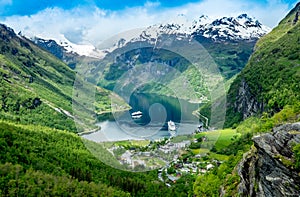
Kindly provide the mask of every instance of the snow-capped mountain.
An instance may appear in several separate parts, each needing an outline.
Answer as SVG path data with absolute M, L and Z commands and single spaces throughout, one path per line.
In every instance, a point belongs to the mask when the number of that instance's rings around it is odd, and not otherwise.
M 187 21 L 174 22 L 163 24 L 157 24 L 149 27 L 144 30 L 139 37 L 133 38 L 128 42 L 141 41 L 147 41 L 153 43 L 159 38 L 164 35 L 175 35 L 178 40 L 195 36 L 202 36 L 206 38 L 210 38 L 215 41 L 234 40 L 250 40 L 257 39 L 269 32 L 271 30 L 269 27 L 262 25 L 259 21 L 254 19 L 250 17 L 246 14 L 242 14 L 237 17 L 225 17 L 218 19 L 212 19 L 207 16 L 203 15 L 196 20 L 191 22 Z
M 242 14 L 236 17 L 223 17 L 218 19 L 214 19 L 204 15 L 200 16 L 197 20 L 191 21 L 188 20 L 182 15 L 170 22 L 166 23 L 156 24 L 148 27 L 143 30 L 137 35 L 133 37 L 119 37 L 119 40 L 111 44 L 111 46 L 104 50 L 107 53 L 111 52 L 116 49 L 126 46 L 126 44 L 131 43 L 143 41 L 154 45 L 158 42 L 161 41 L 167 37 L 171 37 L 177 40 L 189 40 L 192 38 L 198 38 L 199 41 L 199 37 L 212 40 L 214 42 L 235 41 L 242 40 L 246 40 L 255 41 L 262 36 L 266 34 L 271 30 L 269 27 L 265 26 L 255 19 L 250 17 L 246 14 Z
M 236 17 L 224 17 L 220 19 L 217 19 L 208 24 L 200 25 L 195 29 L 194 34 L 202 35 L 207 38 L 211 38 L 216 40 L 229 39 L 227 40 L 252 39 L 257 39 L 269 32 L 271 29 L 263 25 L 257 20 L 255 20 L 247 15 L 248 14 L 243 14 Z
M 47 50 L 53 54 L 60 59 L 63 59 L 64 55 L 69 54 L 67 55 L 79 56 L 83 56 L 97 58 L 102 58 L 105 54 L 100 50 L 99 50 L 94 46 L 90 44 L 89 45 L 85 45 L 75 44 L 63 37 L 63 39 L 47 39 L 36 37 L 32 37 L 34 38 L 30 38 L 34 43 Z
M 197 20 L 189 21 L 185 16 L 181 15 L 167 23 L 156 24 L 148 27 L 141 31 L 135 34 L 118 37 L 114 42 L 110 44 L 105 48 L 98 49 L 92 45 L 81 45 L 75 44 L 67 40 L 63 35 L 59 39 L 46 40 L 34 38 L 33 41 L 47 49 L 55 45 L 53 42 L 62 47 L 64 53 L 74 54 L 80 56 L 84 56 L 96 58 L 101 58 L 118 48 L 121 48 L 127 45 L 125 44 L 143 41 L 152 44 L 156 44 L 157 41 L 162 40 L 166 36 L 171 36 L 178 40 L 190 39 L 194 37 L 201 37 L 209 39 L 216 42 L 242 40 L 256 40 L 267 33 L 271 30 L 269 27 L 265 26 L 255 19 L 250 17 L 246 14 L 242 14 L 236 17 L 223 17 L 218 19 L 214 19 L 204 15 L 200 16 Z
M 213 20 L 208 17 L 203 15 L 197 20 L 191 21 L 187 20 L 184 16 L 179 17 L 172 21 L 173 22 L 162 24 L 157 24 L 148 27 L 143 31 L 142 32 L 139 37 L 135 38 L 134 38 L 130 41 L 153 41 L 157 40 L 160 36 L 165 35 L 175 35 L 177 38 L 179 40 L 190 37 L 199 27 L 210 24 Z
M 104 56 L 103 55 L 102 52 L 95 47 L 96 46 L 90 45 L 83 45 L 75 44 L 67 40 L 65 41 L 59 41 L 61 42 L 57 43 L 65 49 L 67 53 L 75 53 L 79 55 L 80 56 L 84 56 L 96 58 L 100 58 Z

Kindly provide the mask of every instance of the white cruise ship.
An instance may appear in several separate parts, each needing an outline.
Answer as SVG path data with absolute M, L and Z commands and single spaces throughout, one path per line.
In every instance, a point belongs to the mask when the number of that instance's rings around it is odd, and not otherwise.
M 142 116 L 142 112 L 140 111 L 136 111 L 138 112 L 133 112 L 131 115 L 133 119 L 140 119 Z
M 170 120 L 169 122 L 168 120 L 168 130 L 171 136 L 171 137 L 175 136 L 176 132 L 176 126 L 174 122 Z

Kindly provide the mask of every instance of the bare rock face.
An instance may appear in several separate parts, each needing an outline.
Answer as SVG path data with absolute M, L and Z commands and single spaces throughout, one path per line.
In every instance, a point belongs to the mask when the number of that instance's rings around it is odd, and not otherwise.
M 300 175 L 290 166 L 285 165 L 286 161 L 292 161 L 293 155 L 292 149 L 293 145 L 300 142 L 300 123 L 295 123 L 293 124 L 288 124 L 274 128 L 272 133 L 269 133 L 254 137 L 253 139 L 255 147 L 247 154 L 238 166 L 238 173 L 241 179 L 241 181 L 238 187 L 238 192 L 240 196 L 265 196 L 269 197 L 280 196 L 300 196 Z
M 258 102 L 256 98 L 252 95 L 249 87 L 245 80 L 242 80 L 239 88 L 237 96 L 235 99 L 234 107 L 237 111 L 241 113 L 243 117 L 243 119 L 245 119 L 259 112 L 262 112 L 263 110 L 263 104 Z

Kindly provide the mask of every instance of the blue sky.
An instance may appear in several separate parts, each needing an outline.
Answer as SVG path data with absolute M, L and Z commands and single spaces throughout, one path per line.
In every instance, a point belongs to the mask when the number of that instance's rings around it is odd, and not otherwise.
M 131 7 L 143 6 L 150 1 L 144 0 L 94 0 L 96 1 L 90 0 L 71 0 L 67 1 L 61 0 L 0 0 L 1 12 L 1 16 L 22 15 L 31 15 L 36 13 L 47 8 L 57 7 L 66 10 L 72 9 L 79 6 L 85 7 L 88 6 L 96 6 L 101 9 L 110 10 L 120 10 L 125 9 Z M 189 3 L 202 2 L 198 0 L 161 0 L 157 1 L 151 1 L 151 2 L 155 3 L 159 3 L 159 8 L 169 8 L 181 6 Z M 285 0 L 276 2 L 280 2 L 285 3 L 291 7 L 298 1 L 292 0 Z M 265 0 L 255 0 L 254 2 L 258 4 L 267 5 L 269 1 Z
M 0 0 L 0 23 L 4 23 L 18 31 L 22 31 L 26 35 L 31 36 L 36 35 L 41 37 L 61 39 L 61 37 L 65 37 L 75 43 L 88 43 L 97 44 L 110 36 L 124 31 L 146 26 L 167 21 L 174 18 L 180 14 L 184 14 L 188 19 L 193 20 L 204 14 L 211 17 L 236 16 L 242 13 L 246 13 L 254 17 L 264 24 L 270 27 L 276 26 L 279 22 L 297 2 L 296 0 L 266 0 L 260 1 L 256 0 L 252 1 L 246 0 L 125 0 L 71 0 L 67 1 L 61 0 Z
M 4 10 L 3 8 L 1 14 L 6 16 L 15 15 L 29 15 L 34 14 L 41 10 L 48 8 L 54 7 L 58 7 L 66 10 L 71 9 L 75 7 L 82 6 L 96 6 L 99 8 L 109 10 L 120 10 L 125 9 L 129 7 L 134 7 L 146 5 L 145 4 L 150 1 L 144 0 L 98 0 L 95 1 L 91 0 L 71 0 L 67 1 L 61 0 L 15 0 L 9 1 L 11 0 L 1 0 Z M 188 0 L 190 1 L 184 0 L 161 0 L 159 1 L 153 1 L 154 3 L 159 2 L 160 6 L 165 8 L 166 7 L 174 7 L 183 5 L 192 2 L 197 2 L 200 0 Z

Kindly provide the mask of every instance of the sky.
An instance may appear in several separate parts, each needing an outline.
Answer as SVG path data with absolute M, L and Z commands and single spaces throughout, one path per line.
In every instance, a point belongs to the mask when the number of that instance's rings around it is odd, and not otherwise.
M 264 0 L 260 1 L 256 0 L 252 1 L 246 0 L 152 0 L 72 0 L 68 1 L 56 0 L 0 0 L 0 23 L 3 23 L 13 28 L 17 32 L 21 31 L 25 36 L 36 36 L 44 38 L 54 38 L 59 39 L 63 36 L 72 42 L 79 44 L 91 44 L 96 45 L 104 41 L 110 37 L 121 32 L 169 21 L 178 16 L 183 14 L 188 20 L 194 20 L 198 18 L 202 15 L 207 15 L 213 18 L 227 16 L 238 16 L 239 14 L 246 13 L 260 21 L 263 24 L 272 28 L 276 26 L 281 19 L 296 5 L 297 0 Z

